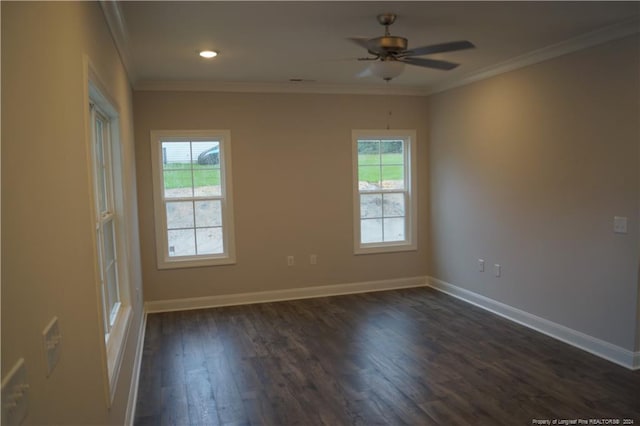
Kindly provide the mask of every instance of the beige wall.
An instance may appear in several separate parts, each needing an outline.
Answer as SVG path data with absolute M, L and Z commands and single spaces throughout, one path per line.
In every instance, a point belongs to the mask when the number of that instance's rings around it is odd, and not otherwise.
M 143 272 L 146 300 L 150 301 L 260 291 L 425 275 L 428 185 L 426 134 L 427 101 L 419 97 L 398 97 L 287 94 L 260 94 L 134 91 L 134 108 Z M 163 129 L 227 129 L 231 131 L 237 260 L 237 265 L 160 271 L 156 268 L 149 131 Z M 392 128 L 415 128 L 418 135 L 419 250 L 411 252 L 354 256 L 353 251 L 351 129 L 386 128 L 390 108 Z M 286 255 L 295 255 L 297 265 L 287 268 Z M 309 254 L 318 254 L 318 265 L 309 265 Z
M 83 54 L 88 55 L 119 109 L 124 157 L 127 209 L 130 231 L 129 244 L 132 287 L 140 286 L 139 248 L 136 211 L 135 170 L 132 133 L 131 90 L 98 2 L 48 3 L 2 2 L 2 240 L 2 377 L 21 356 L 26 362 L 30 393 L 28 424 L 122 424 L 128 398 L 137 333 L 142 317 L 141 302 L 134 299 L 134 316 L 113 406 L 107 410 L 100 340 L 101 336 L 95 277 L 96 265 L 88 159 L 84 117 L 86 105 Z M 57 315 L 63 336 L 60 361 L 50 377 L 46 379 L 41 332 L 53 316 Z
M 591 48 L 430 97 L 430 181 L 431 187 L 430 272 L 432 276 L 630 350 L 634 350 L 637 323 L 639 236 L 639 116 L 640 74 L 638 37 L 633 37 Z M 622 235 L 612 233 L 613 216 L 628 216 L 630 233 Z M 476 272 L 477 258 L 486 259 L 487 269 L 484 273 Z M 492 266 L 496 262 L 503 266 L 502 278 L 493 277 Z

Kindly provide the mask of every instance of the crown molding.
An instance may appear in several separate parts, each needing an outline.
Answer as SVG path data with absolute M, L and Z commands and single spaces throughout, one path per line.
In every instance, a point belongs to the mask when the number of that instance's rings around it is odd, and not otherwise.
M 175 81 L 147 80 L 138 82 L 133 88 L 138 91 L 199 91 L 222 92 L 251 93 L 288 93 L 311 94 L 346 94 L 371 95 L 425 96 L 427 92 L 424 87 L 398 86 L 393 84 L 369 86 L 358 85 L 321 84 L 310 82 L 289 82 L 283 83 L 261 82 L 234 82 L 212 81 Z
M 133 87 L 137 78 L 132 62 L 132 54 L 129 48 L 130 42 L 123 13 L 120 6 L 119 2 L 114 0 L 99 0 L 99 2 L 116 47 L 128 77 L 130 83 Z
M 521 68 L 532 65 L 614 40 L 623 38 L 640 32 L 640 19 L 632 18 L 576 37 L 556 44 L 545 47 L 480 70 L 459 79 L 436 85 L 425 91 L 429 95 L 466 85 Z

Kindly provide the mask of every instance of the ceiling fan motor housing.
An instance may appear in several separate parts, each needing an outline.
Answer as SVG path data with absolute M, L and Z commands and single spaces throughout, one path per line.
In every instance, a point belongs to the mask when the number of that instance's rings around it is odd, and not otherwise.
M 383 37 L 378 37 L 371 40 L 372 44 L 376 45 L 378 52 L 373 52 L 376 53 L 384 52 L 389 53 L 398 53 L 406 50 L 408 43 L 407 39 L 403 37 L 395 36 L 381 36 Z

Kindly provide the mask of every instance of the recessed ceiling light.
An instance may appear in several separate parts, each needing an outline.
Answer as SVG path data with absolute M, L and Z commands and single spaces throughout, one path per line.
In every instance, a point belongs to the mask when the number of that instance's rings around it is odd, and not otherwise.
M 204 51 L 200 51 L 199 54 L 201 57 L 209 59 L 212 58 L 216 57 L 218 54 L 218 52 L 214 51 L 206 50 L 202 50 Z

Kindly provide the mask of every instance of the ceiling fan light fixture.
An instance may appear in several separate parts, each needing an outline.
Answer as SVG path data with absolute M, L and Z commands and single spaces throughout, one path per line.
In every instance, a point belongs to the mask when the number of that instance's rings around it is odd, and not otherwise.
M 377 77 L 381 78 L 386 81 L 389 81 L 394 78 L 399 76 L 403 72 L 405 65 L 403 62 L 395 60 L 380 60 L 372 63 L 370 67 L 372 74 Z
M 199 55 L 204 58 L 209 59 L 216 57 L 218 54 L 218 52 L 210 50 L 203 50 L 199 52 Z

